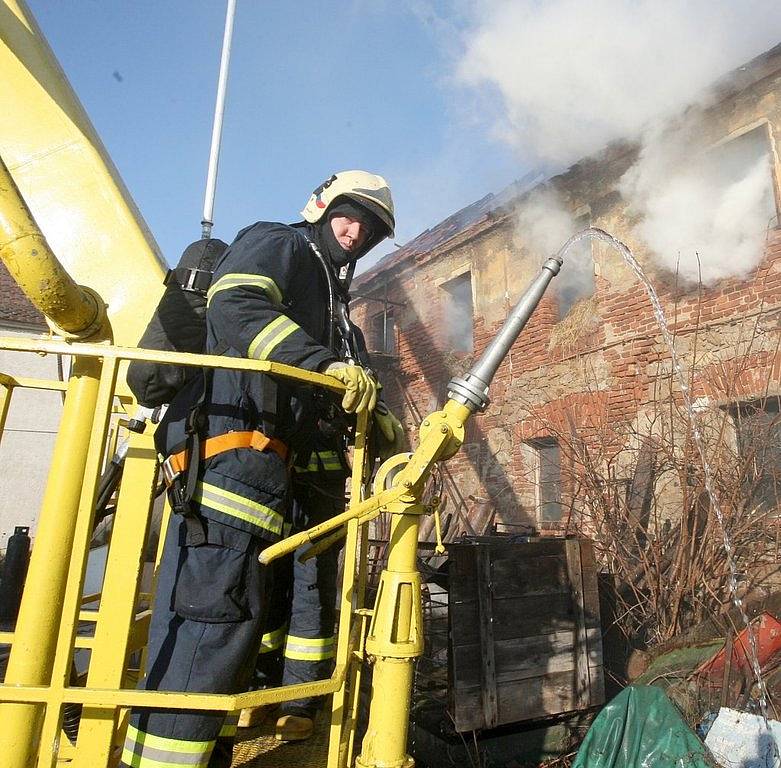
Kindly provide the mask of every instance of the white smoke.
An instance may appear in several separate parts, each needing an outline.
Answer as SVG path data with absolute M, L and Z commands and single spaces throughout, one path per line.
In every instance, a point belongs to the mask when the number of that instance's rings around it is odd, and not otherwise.
M 533 253 L 545 258 L 556 253 L 566 240 L 577 231 L 577 226 L 574 218 L 553 188 L 543 186 L 532 191 L 519 208 L 517 215 L 517 223 L 518 233 L 524 245 Z
M 561 167 L 596 152 L 616 139 L 641 140 L 640 159 L 620 183 L 620 190 L 641 222 L 636 232 L 667 267 L 676 268 L 689 279 L 698 277 L 698 255 L 706 282 L 730 274 L 746 274 L 757 262 L 768 221 L 767 202 L 769 175 L 761 157 L 749 149 L 744 167 L 719 168 L 718 151 L 703 152 L 690 125 L 675 131 L 656 128 L 680 114 L 690 105 L 707 105 L 710 84 L 781 40 L 781 9 L 776 0 L 502 0 L 484 0 L 478 4 L 464 42 L 464 55 L 456 71 L 461 82 L 477 90 L 481 98 L 499 97 L 502 119 L 492 127 L 527 158 Z M 550 222 L 536 225 L 536 230 L 556 230 L 557 213 Z
M 684 106 L 698 99 L 713 81 L 781 40 L 781 9 L 775 0 L 540 0 L 484 0 L 477 4 L 474 23 L 465 40 L 465 53 L 456 73 L 463 83 L 479 88 L 495 88 L 504 104 L 506 121 L 498 127 L 507 140 L 544 161 L 572 162 L 599 149 L 614 139 L 635 137 L 650 120 L 672 116 Z
M 589 225 L 588 221 L 579 220 L 574 217 L 556 190 L 548 185 L 533 190 L 517 209 L 516 229 L 519 240 L 531 253 L 542 259 L 555 255 L 569 238 Z M 585 241 L 572 245 L 565 256 L 566 266 L 554 283 L 554 290 L 562 297 L 573 299 L 584 297 L 593 291 L 594 276 L 589 243 Z
M 636 233 L 649 247 L 661 265 L 678 274 L 684 281 L 709 283 L 728 276 L 746 276 L 756 267 L 763 253 L 763 245 L 774 211 L 770 157 L 767 151 L 767 131 L 763 126 L 728 144 L 704 150 L 698 140 L 698 124 L 696 120 L 675 128 L 661 131 L 650 131 L 644 140 L 639 160 L 621 179 L 619 189 L 630 204 L 630 209 L 642 215 Z

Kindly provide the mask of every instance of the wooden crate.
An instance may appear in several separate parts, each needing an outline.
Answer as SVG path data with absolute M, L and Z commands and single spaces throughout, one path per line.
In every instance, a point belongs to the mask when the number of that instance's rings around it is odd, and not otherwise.
M 458 731 L 489 728 L 588 708 L 604 703 L 601 636 L 596 565 L 591 541 L 580 539 L 534 539 L 520 544 L 500 537 L 481 537 L 476 540 L 449 544 L 449 709 Z

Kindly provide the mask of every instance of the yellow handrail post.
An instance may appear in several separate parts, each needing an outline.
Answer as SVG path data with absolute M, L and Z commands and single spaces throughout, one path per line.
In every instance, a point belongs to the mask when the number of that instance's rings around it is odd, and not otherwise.
M 356 563 L 349 560 L 350 553 L 361 553 L 357 520 L 352 520 L 348 525 L 341 593 L 339 607 L 339 617 L 336 648 L 339 655 L 349 646 L 349 638 L 353 628 L 354 610 L 359 607 L 356 590 L 360 583 L 356 584 Z M 338 768 L 341 764 L 342 731 L 346 725 L 349 715 L 345 710 L 346 686 L 342 686 L 332 697 L 330 733 L 327 763 L 328 768 Z M 353 471 L 351 479 L 350 506 L 360 503 L 363 486 L 367 441 L 368 415 L 365 411 L 358 415 L 355 438 L 355 448 L 353 456 Z M 355 661 L 346 656 L 345 663 L 351 663 L 346 677 L 350 678 L 356 666 Z
M 381 576 L 374 613 L 366 642 L 366 653 L 374 659 L 372 683 L 372 702 L 368 728 L 356 765 L 362 768 L 396 767 L 408 768 L 415 763 L 406 753 L 411 688 L 415 660 L 423 651 L 422 609 L 419 574 L 416 567 L 417 543 L 421 508 L 412 496 L 388 506 L 392 516 L 388 564 Z
M 66 588 L 72 544 L 85 467 L 102 363 L 99 358 L 76 358 L 71 374 L 43 501 L 5 679 L 5 685 L 47 685 L 50 680 L 60 624 L 62 604 Z M 34 764 L 42 713 L 41 705 L 0 704 L 0 721 L 3 725 L 0 741 L 0 767 L 5 768 L 27 768 Z
M 122 688 L 131 627 L 135 614 L 139 578 L 143 565 L 143 549 L 149 525 L 148 511 L 152 503 L 156 471 L 156 455 L 152 436 L 147 434 L 132 435 L 131 447 L 126 460 L 118 499 L 101 600 L 95 632 L 95 638 L 86 685 L 92 688 Z M 91 768 L 108 764 L 113 733 L 116 723 L 117 709 L 102 709 L 85 706 L 79 731 L 74 768 Z
M 415 658 L 422 654 L 424 645 L 422 615 L 421 580 L 417 567 L 417 557 L 420 516 L 426 511 L 421 502 L 422 488 L 435 461 L 453 456 L 463 442 L 465 422 L 471 413 L 468 408 L 451 399 L 442 411 L 432 415 L 422 423 L 420 445 L 393 483 L 408 489 L 406 494 L 386 505 L 391 516 L 391 531 L 388 549 L 388 565 L 381 575 L 374 611 L 365 646 L 367 655 L 373 660 L 372 692 L 368 728 L 356 764 L 357 768 L 413 768 L 414 760 L 406 751 Z
M 4 433 L 6 420 L 10 407 L 11 400 L 13 393 L 13 386 L 9 383 L 0 381 L 0 443 Z
M 73 363 L 43 502 L 5 679 L 5 685 L 48 685 L 51 679 L 67 584 L 70 560 L 95 408 L 97 403 L 102 361 L 99 357 L 77 357 Z M 111 337 L 103 302 L 96 293 L 75 283 L 53 254 L 7 168 L 0 158 L 0 258 L 30 301 L 45 315 L 57 332 L 70 337 L 102 340 Z M 0 721 L 3 725 L 0 747 L 0 767 L 5 768 L 29 768 L 36 753 L 43 708 L 39 705 L 9 703 L 0 706 Z

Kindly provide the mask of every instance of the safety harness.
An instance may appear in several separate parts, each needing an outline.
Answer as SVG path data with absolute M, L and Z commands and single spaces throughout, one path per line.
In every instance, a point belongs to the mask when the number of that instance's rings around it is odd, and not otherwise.
M 191 504 L 198 478 L 200 463 L 220 454 L 233 449 L 249 448 L 260 452 L 274 451 L 286 462 L 288 457 L 288 447 L 276 438 L 267 436 L 260 430 L 231 432 L 208 438 L 200 438 L 197 427 L 190 433 L 182 448 L 160 461 L 164 479 L 169 491 L 169 497 L 173 513 L 181 514 L 186 524 L 188 545 L 196 546 L 207 542 L 202 520 L 193 510 Z

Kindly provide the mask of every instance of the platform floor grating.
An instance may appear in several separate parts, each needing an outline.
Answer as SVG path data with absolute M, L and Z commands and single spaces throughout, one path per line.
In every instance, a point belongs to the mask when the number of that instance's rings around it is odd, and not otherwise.
M 246 729 L 239 729 L 234 746 L 232 768 L 291 768 L 324 768 L 327 761 L 330 712 L 321 712 L 316 721 L 313 735 L 308 740 L 297 742 L 279 742 L 274 737 L 275 718 L 269 718 L 261 725 Z

